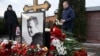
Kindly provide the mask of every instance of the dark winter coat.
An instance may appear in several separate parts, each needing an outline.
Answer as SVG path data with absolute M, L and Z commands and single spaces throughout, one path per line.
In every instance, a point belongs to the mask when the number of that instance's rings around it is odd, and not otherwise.
M 18 24 L 17 16 L 16 15 L 15 11 L 11 10 L 7 10 L 6 12 L 5 10 L 4 16 L 5 22 L 8 24 Z
M 75 14 L 73 9 L 71 7 L 67 7 L 69 8 L 64 9 L 62 13 L 62 19 L 66 20 L 65 21 L 63 24 L 63 28 L 65 28 L 72 27 L 74 18 L 75 18 Z

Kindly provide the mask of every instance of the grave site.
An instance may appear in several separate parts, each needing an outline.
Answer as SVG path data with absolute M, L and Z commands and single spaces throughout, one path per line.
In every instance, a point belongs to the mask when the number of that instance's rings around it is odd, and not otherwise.
M 3 0 L 5 1 L 0 1 L 0 56 L 99 56 L 100 54 L 100 28 L 100 22 L 99 24 L 100 18 L 100 5 L 97 1 L 79 0 L 8 0 Z M 93 4 L 98 6 L 93 6 L 92 2 L 96 2 Z

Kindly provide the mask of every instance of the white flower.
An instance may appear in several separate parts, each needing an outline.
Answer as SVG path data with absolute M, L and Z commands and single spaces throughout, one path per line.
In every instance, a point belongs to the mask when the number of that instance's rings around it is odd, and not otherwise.
M 59 55 L 63 55 L 67 54 L 66 47 L 63 46 L 64 43 L 58 39 L 56 38 L 52 40 L 51 44 L 56 47 L 57 51 Z
M 13 44 L 17 44 L 18 42 L 17 41 L 13 41 Z
M 2 43 L 1 42 L 1 46 L 4 44 L 8 44 L 8 40 L 4 39 Z
M 60 40 L 58 39 L 53 39 L 52 41 L 52 45 L 55 46 L 59 46 L 60 44 Z
M 12 49 L 16 46 L 14 45 L 10 48 Z

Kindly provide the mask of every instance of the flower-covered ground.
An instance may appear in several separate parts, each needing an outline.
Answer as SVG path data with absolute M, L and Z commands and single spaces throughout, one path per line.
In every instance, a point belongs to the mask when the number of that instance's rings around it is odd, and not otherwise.
M 88 53 L 88 56 L 99 56 L 100 55 L 99 50 L 100 52 L 100 44 L 88 43 L 83 43 L 83 45 L 86 49 Z M 0 42 L 4 39 L 8 39 L 8 37 L 7 36 L 3 36 L 0 38 Z M 20 37 L 16 37 L 16 40 L 19 41 L 20 41 Z M 24 40 L 23 41 L 24 43 Z
M 0 42 L 0 56 L 46 56 L 47 52 L 48 52 L 48 48 L 44 46 L 40 46 L 39 44 L 35 45 L 29 45 L 25 43 L 21 43 L 17 41 L 15 41 L 4 39 L 4 40 Z

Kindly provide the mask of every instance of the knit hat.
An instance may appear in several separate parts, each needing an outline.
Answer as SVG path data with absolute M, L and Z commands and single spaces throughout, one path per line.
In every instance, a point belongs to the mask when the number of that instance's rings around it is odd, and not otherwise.
M 9 5 L 7 6 L 12 8 L 12 5 Z

